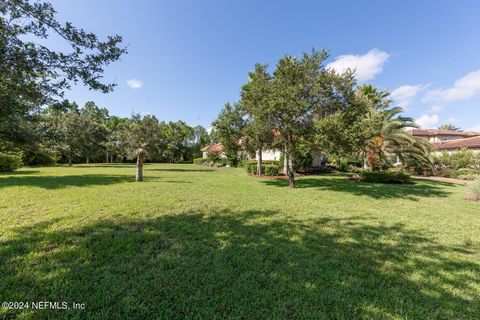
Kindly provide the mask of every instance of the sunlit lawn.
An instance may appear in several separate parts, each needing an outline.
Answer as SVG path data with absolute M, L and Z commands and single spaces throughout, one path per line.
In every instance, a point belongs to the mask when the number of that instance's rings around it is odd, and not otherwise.
M 290 190 L 282 180 L 263 179 L 247 176 L 242 169 L 221 168 L 214 169 L 191 165 L 148 164 L 145 168 L 145 183 L 134 183 L 134 165 L 123 164 L 38 168 L 25 168 L 14 174 L 0 174 L 0 301 L 60 301 L 85 303 L 85 310 L 0 310 L 0 319 L 16 315 L 20 319 L 70 318 L 87 319 L 264 319 L 479 319 L 480 312 L 480 204 L 464 200 L 466 186 L 418 180 L 414 185 L 378 185 L 350 181 L 339 175 L 309 176 L 298 179 L 298 189 Z

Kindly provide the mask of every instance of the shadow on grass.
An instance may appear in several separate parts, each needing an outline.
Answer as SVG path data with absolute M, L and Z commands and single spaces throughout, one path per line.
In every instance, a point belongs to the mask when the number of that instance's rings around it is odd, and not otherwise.
M 135 163 L 112 163 L 106 164 L 76 164 L 71 167 L 92 168 L 113 168 L 111 169 L 118 168 L 130 168 L 135 169 L 136 165 Z M 144 164 L 144 166 L 146 165 L 148 164 Z
M 134 220 L 119 217 L 69 229 L 55 229 L 61 222 L 44 223 L 14 230 L 14 234 L 0 245 L 0 301 L 75 301 L 85 303 L 86 310 L 0 310 L 0 317 L 19 316 L 23 318 L 174 319 L 197 318 L 289 319 L 298 318 L 321 319 L 398 319 L 451 319 L 476 318 L 480 312 L 478 300 L 480 268 L 474 257 L 477 248 L 444 246 L 430 240 L 417 231 L 408 230 L 401 225 L 378 225 L 371 218 L 333 219 L 326 218 L 307 221 L 288 220 L 274 211 L 247 211 L 243 212 L 218 212 L 213 215 L 198 213 L 180 213 L 149 220 Z
M 0 188 L 4 187 L 19 186 L 30 186 L 39 187 L 47 189 L 56 189 L 75 186 L 76 187 L 80 187 L 100 185 L 107 185 L 132 181 L 135 179 L 134 175 L 117 175 L 95 174 L 85 174 L 83 175 L 53 176 L 17 176 L 15 175 L 3 178 L 0 177 Z M 154 178 L 145 178 L 146 182 Z
M 417 200 L 421 197 L 444 197 L 449 195 L 450 193 L 440 186 L 453 186 L 450 184 L 446 184 L 427 181 L 420 181 L 410 184 L 388 184 L 361 182 L 348 180 L 345 175 L 322 175 L 315 177 L 309 176 L 296 179 L 296 188 L 313 188 L 317 190 L 328 190 L 356 194 L 354 195 L 367 196 L 378 199 L 387 198 L 402 198 L 412 200 Z M 288 180 L 282 179 L 271 179 L 262 181 L 267 186 L 288 187 Z
M 152 169 L 146 168 L 145 171 L 150 171 L 169 172 L 209 172 L 216 171 L 213 169 L 186 169 L 178 168 L 174 168 L 156 169 L 158 168 Z
M 7 172 L 0 172 L 0 178 L 1 176 L 20 175 L 28 175 L 38 173 L 40 172 L 37 170 L 17 170 L 19 171 Z

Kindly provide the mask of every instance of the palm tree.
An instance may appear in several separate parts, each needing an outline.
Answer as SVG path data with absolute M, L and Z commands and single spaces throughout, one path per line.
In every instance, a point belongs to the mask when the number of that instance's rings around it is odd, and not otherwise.
M 386 159 L 391 156 L 395 156 L 404 163 L 409 159 L 414 159 L 429 166 L 432 166 L 431 154 L 434 150 L 434 146 L 426 140 L 412 136 L 406 129 L 418 127 L 412 118 L 408 117 L 404 117 L 400 115 L 404 110 L 400 107 L 396 107 L 390 108 L 391 102 L 389 93 L 385 91 L 379 91 L 374 87 L 370 85 L 363 85 L 358 88 L 359 94 L 366 98 L 369 104 L 369 111 L 367 114 L 367 120 L 372 126 L 373 130 L 372 138 L 367 141 L 365 150 L 367 163 L 372 170 L 378 170 L 381 166 L 381 159 Z
M 372 110 L 373 118 L 379 119 L 378 124 L 378 131 L 374 138 L 368 141 L 367 148 L 367 158 L 369 166 L 374 170 L 380 169 L 380 160 L 392 155 L 396 156 L 402 163 L 406 163 L 408 159 L 413 159 L 431 166 L 431 154 L 434 150 L 434 146 L 426 140 L 412 136 L 406 129 L 417 126 L 412 118 L 400 116 L 399 114 L 404 111 L 399 107 L 395 107 L 387 110 Z
M 460 128 L 456 127 L 454 124 L 450 123 L 446 123 L 441 125 L 437 128 L 441 130 L 454 131 L 460 131 Z

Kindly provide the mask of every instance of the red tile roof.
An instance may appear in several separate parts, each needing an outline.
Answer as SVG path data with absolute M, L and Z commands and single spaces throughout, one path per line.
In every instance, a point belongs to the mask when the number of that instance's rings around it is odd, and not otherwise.
M 452 150 L 464 148 L 480 148 L 480 136 L 476 136 L 476 137 L 467 138 L 451 140 L 433 143 L 437 149 L 438 150 Z
M 467 137 L 471 137 L 480 136 L 480 132 L 466 131 L 467 132 L 459 131 L 442 130 L 438 129 L 412 129 L 408 131 L 414 136 L 443 136 L 441 135 L 448 136 L 459 136 L 467 138 Z
M 209 153 L 213 152 L 222 153 L 224 152 L 223 147 L 221 144 L 215 143 L 201 149 L 202 152 L 206 152 Z

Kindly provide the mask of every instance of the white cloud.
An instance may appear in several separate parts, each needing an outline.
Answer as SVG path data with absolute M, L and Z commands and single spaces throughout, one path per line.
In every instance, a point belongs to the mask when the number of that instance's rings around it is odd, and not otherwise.
M 408 107 L 414 100 L 419 93 L 419 92 L 425 88 L 425 86 L 421 84 L 417 84 L 419 85 L 404 85 L 397 88 L 391 92 L 391 98 L 397 102 L 400 106 L 404 107 Z
M 143 82 L 137 79 L 131 79 L 127 81 L 126 80 L 127 85 L 131 88 L 136 89 L 141 88 L 143 86 Z
M 381 51 L 377 49 L 373 49 L 363 55 L 342 55 L 338 57 L 331 63 L 327 64 L 326 68 L 332 68 L 338 72 L 344 72 L 348 68 L 355 69 L 356 77 L 358 81 L 365 81 L 373 79 L 376 75 L 380 74 L 383 70 L 383 66 L 390 56 L 387 52 Z
M 463 100 L 467 100 L 479 94 L 480 94 L 480 70 L 477 70 L 466 75 L 456 81 L 452 87 L 445 89 L 441 89 L 431 90 L 426 93 L 422 100 L 423 102 L 427 102 L 439 104 L 443 104 L 451 102 Z
M 425 114 L 423 115 L 415 121 L 421 128 L 427 128 L 425 129 L 431 128 L 439 124 L 439 118 L 437 114 L 429 115 Z

